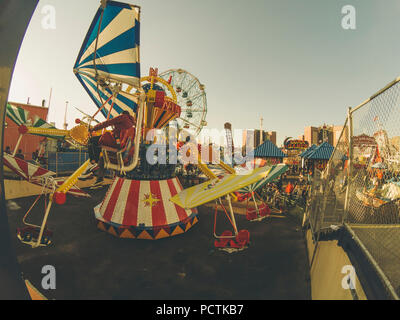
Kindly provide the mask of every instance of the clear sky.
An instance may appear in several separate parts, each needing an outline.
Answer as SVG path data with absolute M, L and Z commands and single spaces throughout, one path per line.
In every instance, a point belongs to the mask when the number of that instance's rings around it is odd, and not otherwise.
M 277 131 L 279 144 L 288 136 L 297 137 L 303 133 L 305 126 L 327 124 L 343 125 L 348 107 L 357 105 L 400 75 L 400 2 L 396 0 L 247 0 L 127 0 L 142 7 L 141 26 L 141 49 L 142 73 L 147 74 L 150 66 L 158 67 L 160 71 L 175 68 L 183 68 L 197 76 L 206 87 L 208 106 L 207 120 L 211 128 L 223 128 L 223 124 L 228 121 L 232 123 L 234 129 L 259 128 L 261 115 L 264 119 L 264 129 Z M 73 107 L 77 107 L 91 114 L 97 109 L 71 71 L 85 35 L 99 4 L 100 0 L 48 0 L 40 1 L 27 32 L 18 59 L 8 100 L 26 103 L 28 96 L 32 104 L 40 105 L 42 100 L 49 98 L 50 88 L 53 88 L 49 119 L 62 128 L 64 115 L 65 101 L 69 101 L 68 122 L 71 126 L 75 118 L 80 115 Z M 347 4 L 356 8 L 356 30 L 346 30 L 342 28 L 342 8 Z M 56 29 L 42 29 L 42 7 L 51 4 L 56 10 Z

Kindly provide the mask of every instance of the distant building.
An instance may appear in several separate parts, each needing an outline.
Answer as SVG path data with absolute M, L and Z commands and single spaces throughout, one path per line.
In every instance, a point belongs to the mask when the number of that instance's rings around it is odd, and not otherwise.
M 13 151 L 16 144 L 19 136 L 18 125 L 14 123 L 11 119 L 6 116 L 5 120 L 6 124 L 4 131 L 4 139 L 3 146 L 4 150 L 7 146 L 10 146 L 12 151 Z M 30 160 L 32 157 L 32 152 L 39 148 L 39 144 L 43 137 L 25 134 L 22 139 L 18 149 L 21 149 L 25 157 L 25 159 Z M 35 115 L 39 116 L 40 118 L 45 120 L 48 112 L 48 108 L 40 106 L 36 106 L 28 104 L 9 102 L 14 105 L 24 109 L 24 110 L 29 111 L 29 118 L 32 122 Z
M 343 129 L 343 126 L 325 125 L 317 127 L 309 126 L 305 128 L 304 132 L 304 136 L 300 137 L 306 141 L 308 141 L 310 146 L 314 144 L 319 145 L 325 142 L 330 144 L 335 147 L 340 137 L 341 133 Z M 347 130 L 345 130 L 345 134 L 347 134 Z
M 249 129 L 243 131 L 242 141 L 242 145 L 245 147 L 248 142 L 248 137 L 253 134 L 253 144 L 254 142 L 253 148 L 257 148 L 259 146 L 264 142 L 267 140 L 271 141 L 275 146 L 277 137 L 276 131 L 262 131 L 258 129 Z

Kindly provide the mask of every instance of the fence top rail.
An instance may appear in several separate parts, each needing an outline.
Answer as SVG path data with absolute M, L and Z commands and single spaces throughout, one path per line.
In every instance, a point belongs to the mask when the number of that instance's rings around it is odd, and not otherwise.
M 353 113 L 365 105 L 384 92 L 389 89 L 397 83 L 400 82 L 400 77 L 397 78 L 388 84 L 383 88 L 374 94 L 369 98 L 357 106 L 351 109 L 350 111 L 351 115 Z

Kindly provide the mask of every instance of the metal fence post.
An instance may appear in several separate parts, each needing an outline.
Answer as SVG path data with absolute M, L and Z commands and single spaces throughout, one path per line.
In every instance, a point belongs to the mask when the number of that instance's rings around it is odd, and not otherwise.
M 348 125 L 348 143 L 349 147 L 348 156 L 347 177 L 347 183 L 345 199 L 343 214 L 342 220 L 342 224 L 344 223 L 347 218 L 348 214 L 350 197 L 350 191 L 351 173 L 353 150 L 352 151 L 353 145 L 352 147 L 353 128 L 352 113 L 352 109 L 350 106 L 348 109 L 347 121 Z

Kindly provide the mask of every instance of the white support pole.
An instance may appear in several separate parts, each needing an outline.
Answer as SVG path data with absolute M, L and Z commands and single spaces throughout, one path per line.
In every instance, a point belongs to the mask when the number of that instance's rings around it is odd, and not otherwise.
M 64 117 L 64 123 L 63 127 L 64 125 L 64 130 L 67 130 L 68 125 L 66 121 L 68 120 L 66 120 L 67 116 L 68 102 L 67 100 L 66 103 Z
M 23 134 L 20 134 L 17 141 L 16 145 L 13 152 L 12 156 L 15 157 L 16 154 L 22 139 Z
M 235 217 L 233 211 L 232 205 L 231 202 L 231 198 L 229 194 L 228 193 L 227 198 L 226 196 L 229 206 L 231 218 L 235 233 L 235 235 L 236 237 L 238 233 Z
M 259 210 L 256 200 L 254 196 L 254 191 L 252 191 L 252 198 L 254 202 L 256 211 L 257 213 L 258 216 L 259 214 Z
M 32 248 L 36 248 L 40 246 L 41 241 L 44 231 L 45 227 L 47 223 L 48 216 L 52 205 L 52 199 L 51 199 L 48 204 L 42 223 L 40 231 L 39 236 L 36 243 L 32 245 Z
M 352 110 L 349 106 L 347 119 L 348 127 L 348 135 L 349 151 L 347 171 L 347 182 L 345 198 L 344 209 L 344 214 L 342 218 L 342 224 L 348 215 L 349 204 L 350 190 L 350 179 L 351 175 L 352 157 L 352 137 L 353 135 Z

